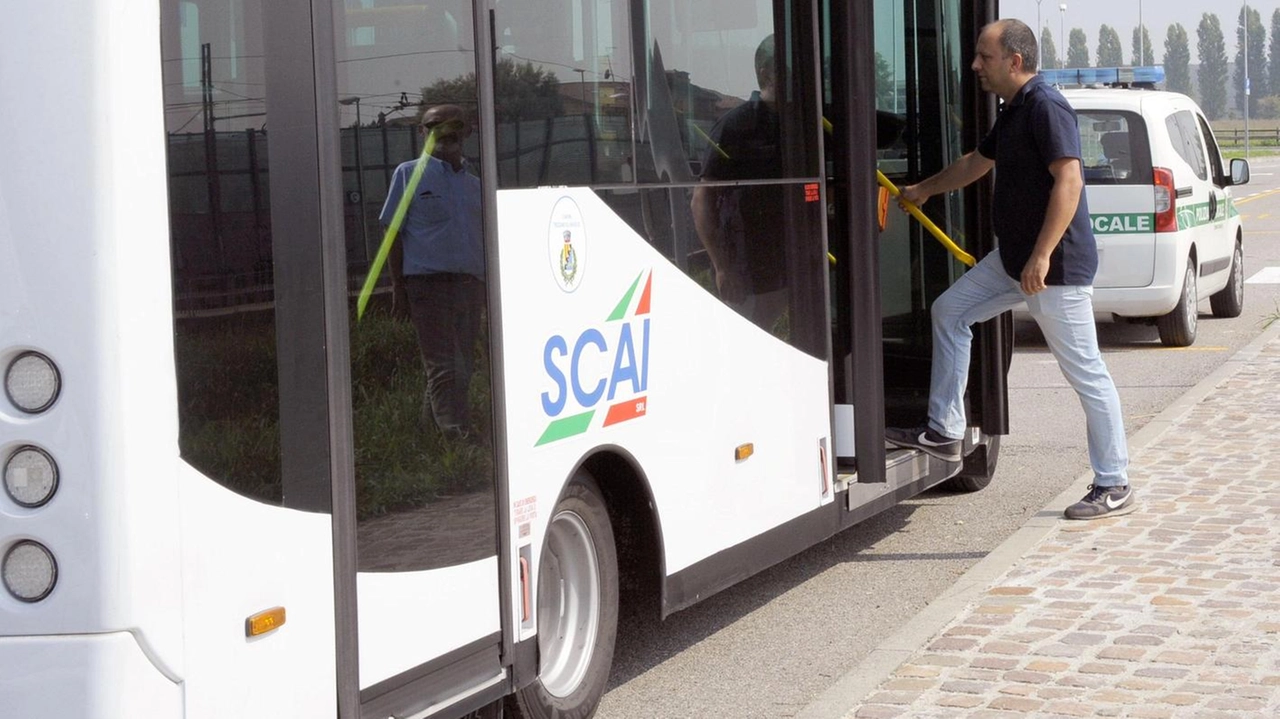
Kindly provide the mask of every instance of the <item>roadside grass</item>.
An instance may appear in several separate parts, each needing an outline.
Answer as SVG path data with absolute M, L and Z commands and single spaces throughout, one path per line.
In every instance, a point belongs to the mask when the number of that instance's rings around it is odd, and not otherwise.
M 467 440 L 443 436 L 422 412 L 425 381 L 414 330 L 410 322 L 393 320 L 386 311 L 368 312 L 360 323 L 351 322 L 352 409 L 358 518 L 362 519 L 424 505 L 439 496 L 474 490 L 492 481 L 493 464 L 487 428 L 490 424 L 488 362 L 478 362 L 469 392 L 475 425 Z M 274 324 L 267 319 L 241 315 L 228 321 L 181 321 L 175 338 L 179 372 L 180 444 L 183 457 L 206 474 L 238 492 L 274 503 L 282 498 L 279 386 Z

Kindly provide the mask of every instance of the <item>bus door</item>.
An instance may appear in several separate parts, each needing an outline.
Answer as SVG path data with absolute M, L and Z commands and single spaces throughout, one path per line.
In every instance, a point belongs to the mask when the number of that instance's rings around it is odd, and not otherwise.
M 509 691 L 503 669 L 493 387 L 478 145 L 472 2 L 468 0 L 383 3 L 314 0 L 163 0 L 164 70 L 183 456 L 192 466 L 250 499 L 300 512 L 274 514 L 276 559 L 257 562 L 281 588 L 264 596 L 301 595 L 286 604 L 289 627 L 257 644 L 265 647 L 309 641 L 290 656 L 263 652 L 309 680 L 307 701 L 332 702 L 335 693 L 319 684 L 336 680 L 339 712 L 403 716 L 435 707 L 468 711 Z M 378 267 L 397 205 L 389 196 L 410 200 L 391 253 Z M 187 688 L 191 706 L 216 706 L 216 691 L 196 680 Z M 426 162 L 424 117 L 441 119 L 435 158 Z M 246 510 L 229 524 L 247 537 L 260 513 Z M 192 657 L 224 656 L 192 638 Z M 236 597 L 225 602 L 241 622 L 248 613 Z M 256 671 L 238 659 L 222 670 Z M 280 549 L 297 546 L 302 561 Z M 359 291 L 373 274 L 367 298 Z M 211 715 L 235 715 L 227 706 Z
M 491 198 L 483 189 L 473 7 L 470 0 L 416 0 L 392 3 L 333 0 L 337 126 L 330 139 L 340 145 L 342 237 L 349 289 L 351 426 L 354 442 L 354 562 L 360 699 L 363 714 L 387 716 L 453 704 L 461 714 L 508 691 L 503 668 L 498 519 L 494 355 L 489 351 L 496 312 L 491 312 L 484 215 Z
M 877 0 L 863 4 L 824 3 L 824 112 L 833 122 L 828 153 L 831 242 L 837 260 L 854 260 L 834 272 L 836 404 L 853 404 L 859 438 L 857 467 L 860 481 L 878 481 L 878 439 L 885 426 L 915 426 L 927 417 L 931 356 L 930 308 L 932 303 L 966 268 L 917 223 L 884 199 L 868 166 L 877 169 L 897 185 L 911 184 L 935 173 L 976 145 L 985 112 L 967 66 L 984 5 L 966 0 Z M 1004 432 L 1003 375 L 998 342 L 993 345 L 990 331 L 980 331 L 975 347 L 970 396 L 971 423 L 993 434 Z M 982 188 L 933 198 L 924 209 L 959 246 L 980 257 L 992 239 L 984 224 Z M 847 56 L 848 48 L 874 46 L 874 56 Z M 853 96 L 871 98 L 873 102 L 849 101 Z

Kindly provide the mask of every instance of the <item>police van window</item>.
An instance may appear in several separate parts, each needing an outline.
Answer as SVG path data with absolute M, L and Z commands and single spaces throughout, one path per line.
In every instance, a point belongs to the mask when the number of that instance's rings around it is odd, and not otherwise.
M 621 0 L 505 0 L 495 5 L 495 104 L 497 123 L 499 185 L 504 188 L 544 186 L 631 183 L 634 178 L 631 138 L 632 75 L 627 38 L 627 4 Z
M 1132 113 L 1116 112 L 1082 111 L 1077 113 L 1084 175 L 1087 185 L 1134 184 L 1150 184 L 1152 176 L 1146 135 L 1141 119 Z
M 1199 179 L 1204 180 L 1208 179 L 1208 172 L 1205 156 L 1205 150 L 1193 113 L 1185 110 L 1176 112 L 1166 118 L 1166 124 L 1172 144 L 1180 157 L 1185 161 Z
M 1225 175 L 1224 165 L 1219 148 L 1214 135 L 1209 125 L 1202 116 L 1196 114 L 1196 119 L 1207 147 L 1210 165 L 1215 182 L 1221 182 Z

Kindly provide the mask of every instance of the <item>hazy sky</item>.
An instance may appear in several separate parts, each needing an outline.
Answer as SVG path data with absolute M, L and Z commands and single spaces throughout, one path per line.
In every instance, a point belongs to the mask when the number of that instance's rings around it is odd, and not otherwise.
M 1060 0 L 1043 0 L 1039 6 L 1041 24 L 1049 26 L 1060 55 L 1064 52 L 1065 44 L 1059 37 L 1060 20 L 1065 19 L 1065 30 L 1069 34 L 1072 28 L 1080 28 L 1086 33 L 1091 59 L 1095 57 L 1099 27 L 1105 23 L 1118 31 L 1124 51 L 1126 62 L 1130 59 L 1133 28 L 1139 24 L 1140 9 L 1143 23 L 1147 28 L 1156 61 L 1160 62 L 1164 52 L 1164 42 L 1169 25 L 1180 22 L 1188 33 L 1193 63 L 1199 62 L 1196 56 L 1196 30 L 1204 12 L 1217 13 L 1226 41 L 1228 57 L 1234 57 L 1236 48 L 1235 31 L 1242 2 L 1212 2 L 1208 0 L 1090 0 L 1066 0 L 1065 18 L 1060 19 Z M 1037 16 L 1036 0 L 999 0 L 1000 16 L 1019 18 L 1035 28 Z M 1260 14 L 1264 26 L 1270 30 L 1272 15 L 1280 4 L 1280 0 L 1248 4 Z

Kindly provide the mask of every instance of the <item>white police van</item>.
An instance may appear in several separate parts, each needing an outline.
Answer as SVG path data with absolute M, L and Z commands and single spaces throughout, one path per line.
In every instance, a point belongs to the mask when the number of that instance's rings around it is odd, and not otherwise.
M 1249 182 L 1248 161 L 1233 158 L 1227 172 L 1209 123 L 1195 102 L 1182 94 L 1148 89 L 1163 80 L 1163 68 L 1086 68 L 1042 71 L 1046 80 L 1058 86 L 1077 113 L 1088 206 L 1099 249 L 1099 268 L 1094 287 L 1094 312 L 1102 317 L 1154 322 L 1165 346 L 1190 346 L 1196 338 L 1199 301 L 1207 297 L 1214 317 L 1236 317 L 1242 312 L 1244 288 L 1241 221 L 1231 197 L 1231 187 Z

